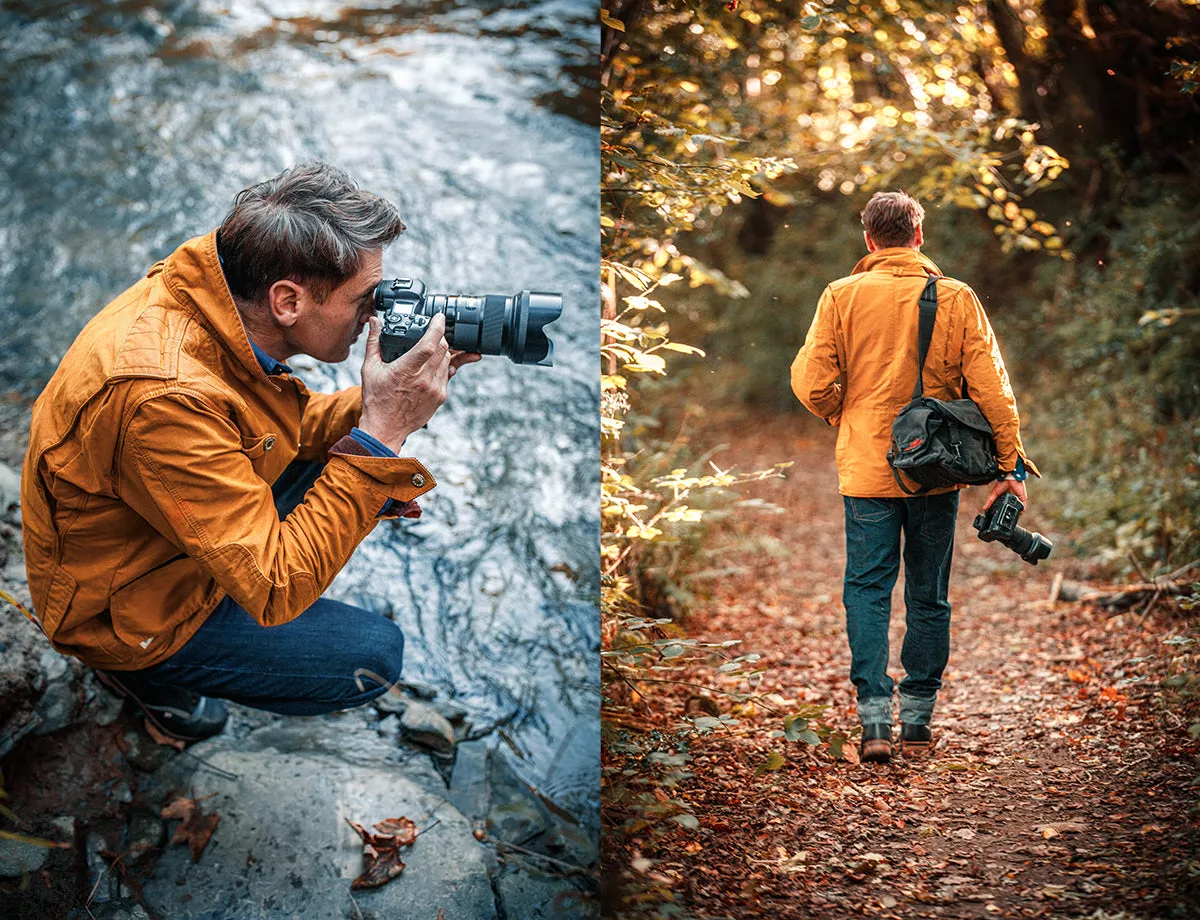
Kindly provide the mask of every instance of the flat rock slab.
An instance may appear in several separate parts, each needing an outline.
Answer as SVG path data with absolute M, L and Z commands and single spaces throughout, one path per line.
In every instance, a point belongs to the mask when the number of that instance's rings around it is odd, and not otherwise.
M 488 920 L 497 916 L 483 848 L 473 837 L 470 823 L 453 805 L 433 791 L 427 777 L 409 779 L 404 765 L 353 763 L 325 751 L 281 750 L 268 744 L 248 744 L 218 737 L 191 747 L 189 753 L 237 777 L 225 778 L 185 754 L 175 758 L 155 775 L 155 793 L 164 796 L 171 788 L 196 799 L 212 795 L 199 804 L 203 812 L 221 815 L 207 848 L 195 864 L 184 845 L 168 846 L 143 890 L 146 905 L 157 915 L 180 920 L 283 920 L 287 918 L 356 918 L 380 920 L 437 916 L 444 908 L 446 920 Z M 350 882 L 362 872 L 362 844 L 346 819 L 371 827 L 377 822 L 405 815 L 423 829 L 440 822 L 401 853 L 407 867 L 399 877 L 380 888 L 351 891 Z

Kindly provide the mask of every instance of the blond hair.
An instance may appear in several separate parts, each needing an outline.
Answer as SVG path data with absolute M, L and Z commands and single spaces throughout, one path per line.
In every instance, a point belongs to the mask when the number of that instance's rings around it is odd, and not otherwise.
M 877 247 L 883 248 L 912 246 L 925 215 L 923 207 L 913 198 L 903 191 L 881 192 L 874 194 L 861 213 L 861 220 L 865 230 Z

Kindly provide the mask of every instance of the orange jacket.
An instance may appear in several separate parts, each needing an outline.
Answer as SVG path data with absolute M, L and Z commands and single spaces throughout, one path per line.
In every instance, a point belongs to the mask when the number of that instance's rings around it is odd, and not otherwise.
M 836 450 L 840 493 L 854 497 L 904 497 L 886 460 L 893 419 L 910 400 L 917 377 L 919 298 L 929 274 L 942 274 L 930 259 L 912 248 L 886 248 L 861 258 L 850 276 L 835 281 L 824 289 L 805 342 L 790 368 L 793 392 L 810 411 L 839 428 Z M 924 395 L 946 400 L 961 398 L 963 382 L 994 430 L 1001 470 L 1013 471 L 1020 456 L 1031 474 L 1040 475 L 1025 454 L 1020 435 L 1016 403 L 995 335 L 976 295 L 965 283 L 948 278 L 938 281 L 938 311 L 923 374 Z
M 158 664 L 183 646 L 227 594 L 267 627 L 295 619 L 321 595 L 374 524 L 387 499 L 411 500 L 434 487 L 434 478 L 415 459 L 370 457 L 348 434 L 361 412 L 361 393 L 357 386 L 331 395 L 311 393 L 294 376 L 265 374 L 254 353 L 219 266 L 214 232 L 187 242 L 86 324 L 34 406 L 22 482 L 23 539 L 30 591 L 42 628 L 55 648 L 94 667 L 128 671 Z M 322 474 L 298 508 L 280 523 L 270 486 L 292 460 L 329 458 Z

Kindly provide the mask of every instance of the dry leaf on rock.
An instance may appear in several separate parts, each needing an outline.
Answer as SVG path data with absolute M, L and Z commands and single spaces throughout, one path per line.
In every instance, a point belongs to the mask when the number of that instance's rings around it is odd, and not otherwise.
M 411 845 L 419 835 L 415 823 L 406 817 L 386 819 L 374 825 L 374 832 L 369 832 L 360 823 L 346 820 L 364 842 L 364 870 L 351 884 L 352 889 L 379 887 L 399 875 L 406 866 L 399 856 L 401 847 Z
M 187 843 L 193 862 L 197 862 L 207 845 L 219 821 L 219 815 L 215 813 L 206 816 L 199 807 L 199 800 L 178 796 L 162 809 L 160 817 L 170 820 L 181 820 L 169 843 Z
M 183 740 L 170 736 L 158 730 L 150 720 L 146 719 L 144 722 L 145 729 L 155 743 L 161 745 L 168 746 L 178 751 L 183 751 L 186 745 Z

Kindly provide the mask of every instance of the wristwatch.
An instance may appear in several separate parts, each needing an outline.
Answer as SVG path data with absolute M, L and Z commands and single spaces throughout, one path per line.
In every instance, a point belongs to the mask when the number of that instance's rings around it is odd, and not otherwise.
M 1019 481 L 1022 482 L 1026 480 L 1028 474 L 1022 457 L 1018 457 L 1016 468 L 1012 471 L 1002 471 L 1001 480 Z

